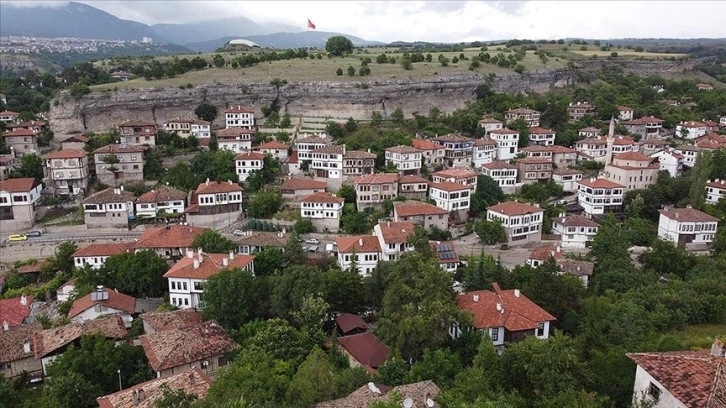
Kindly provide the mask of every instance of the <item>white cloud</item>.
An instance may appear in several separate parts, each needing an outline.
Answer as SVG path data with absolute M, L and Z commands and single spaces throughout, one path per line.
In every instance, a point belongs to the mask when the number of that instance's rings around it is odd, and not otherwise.
M 603 39 L 632 37 L 647 38 L 668 37 L 673 38 L 726 37 L 726 2 L 720 1 L 441 1 L 183 1 L 89 0 L 83 2 L 125 19 L 130 19 L 149 24 L 160 23 L 182 23 L 243 15 L 259 23 L 284 22 L 305 30 L 308 17 L 316 24 L 319 31 L 335 31 L 377 41 L 413 40 L 452 42 L 516 38 L 551 39 L 570 37 L 599 38 Z M 17 2 L 24 6 L 61 5 L 67 3 L 46 1 Z

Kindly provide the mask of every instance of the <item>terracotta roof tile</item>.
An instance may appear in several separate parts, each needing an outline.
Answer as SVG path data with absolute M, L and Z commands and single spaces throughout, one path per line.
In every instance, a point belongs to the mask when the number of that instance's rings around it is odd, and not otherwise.
M 230 181 L 225 182 L 219 181 L 211 181 L 209 182 L 204 182 L 200 183 L 195 192 L 196 195 L 203 194 L 214 194 L 221 193 L 238 192 L 242 192 L 243 189 L 238 183 Z
M 193 242 L 198 235 L 207 230 L 206 228 L 190 226 L 172 225 L 170 226 L 150 229 L 145 231 L 134 245 L 135 249 L 175 248 L 191 248 Z
M 526 157 L 524 158 L 518 158 L 514 160 L 516 165 L 517 164 L 521 163 L 526 164 L 552 164 L 553 162 L 551 158 L 539 157 Z
M 478 123 L 502 123 L 504 122 L 491 118 L 486 118 L 479 120 Z
M 398 145 L 400 146 L 390 147 L 385 149 L 386 152 L 388 152 L 400 154 L 412 154 L 419 153 L 422 151 L 412 146 Z
M 0 112 L 0 116 L 17 116 L 19 113 L 7 110 L 3 110 L 5 111 Z
M 10 327 L 21 325 L 26 318 L 30 315 L 30 305 L 33 300 L 33 296 L 23 296 L 14 298 L 0 299 L 0 324 L 7 322 Z M 25 298 L 25 304 L 23 304 L 23 298 Z
M 40 185 L 40 181 L 34 178 L 13 178 L 0 181 L 0 191 L 15 192 L 28 192 L 39 185 Z
M 149 147 L 145 146 L 125 145 L 110 144 L 94 150 L 93 154 L 107 154 L 116 153 L 120 154 L 125 153 L 136 153 L 143 152 Z
M 250 129 L 242 128 L 228 128 L 226 129 L 217 130 L 216 135 L 217 137 L 226 138 L 237 138 L 246 135 L 252 135 L 255 131 Z
M 726 398 L 718 402 L 712 398 L 717 395 L 723 397 L 726 393 L 726 359 L 704 353 L 685 351 L 674 352 L 632 353 L 626 355 L 663 386 L 674 397 L 688 408 L 717 408 L 725 406 Z
M 403 202 L 394 202 L 394 211 L 397 216 L 402 217 L 425 215 L 443 215 L 448 214 L 448 211 L 431 204 L 424 202 L 412 200 L 410 200 Z
M 235 238 L 234 241 L 236 245 L 246 245 L 260 247 L 268 247 L 283 248 L 287 245 L 288 236 L 278 236 L 278 233 L 274 232 L 261 232 L 254 232 L 249 235 L 245 235 Z
M 485 146 L 489 145 L 496 146 L 497 142 L 488 137 L 484 137 L 484 138 L 475 139 L 474 142 L 474 146 Z
M 45 265 L 49 262 L 45 260 L 37 260 L 32 263 L 23 265 L 17 268 L 17 273 L 21 274 L 30 273 L 40 273 Z
M 299 161 L 299 156 L 298 151 L 297 149 L 293 149 L 290 155 L 287 160 L 287 163 L 290 164 L 297 164 Z
M 391 396 L 396 395 L 410 397 L 413 401 L 413 408 L 427 408 L 427 399 L 435 400 L 440 391 L 436 384 L 429 380 L 421 382 L 397 386 L 392 388 L 381 384 L 374 384 L 379 392 L 373 392 L 366 383 L 362 386 L 344 398 L 319 403 L 314 407 L 319 408 L 369 408 L 373 403 L 380 402 L 382 403 L 389 402 L 401 403 L 403 401 L 391 401 Z M 433 408 L 440 408 L 439 403 L 434 401 Z
M 381 235 L 383 239 L 384 244 L 397 243 L 406 243 L 409 236 L 411 236 L 414 232 L 414 226 L 413 222 L 405 221 L 401 221 L 397 222 L 382 222 L 376 225 L 376 229 L 380 230 Z
M 463 293 L 458 295 L 456 300 L 459 308 L 473 313 L 473 326 L 478 329 L 482 329 L 498 327 L 504 327 L 509 331 L 535 330 L 540 322 L 557 320 L 551 315 L 521 293 L 517 296 L 517 290 L 501 290 L 496 282 L 493 284 L 495 291 L 483 290 Z M 497 305 L 501 306 L 503 312 L 497 309 Z
M 397 173 L 374 173 L 366 175 L 359 176 L 354 179 L 354 184 L 384 184 L 393 183 L 397 181 L 399 177 Z
M 70 137 L 62 141 L 62 143 L 71 143 L 75 142 L 86 143 L 89 141 L 89 138 L 79 134 Z
M 169 368 L 176 367 L 208 358 L 225 354 L 237 348 L 237 344 L 231 339 L 223 328 L 215 320 L 210 320 L 191 327 L 161 331 L 157 331 L 151 334 L 141 335 L 139 339 L 151 366 L 154 371 L 161 371 Z
M 449 134 L 445 135 L 439 136 L 433 138 L 433 140 L 440 143 L 443 142 L 473 142 L 474 139 L 460 135 L 454 134 Z
M 553 146 L 549 146 L 549 150 L 550 150 L 555 154 L 562 154 L 574 153 L 578 152 L 574 149 L 563 146 L 557 145 L 551 145 Z
M 338 344 L 354 357 L 361 365 L 376 368 L 384 364 L 388 359 L 390 355 L 390 349 L 378 339 L 371 332 L 367 332 L 338 338 Z
M 49 329 L 43 330 L 34 335 L 34 355 L 36 360 L 49 354 L 69 344 L 85 335 L 92 335 L 96 333 L 100 333 L 107 338 L 121 339 L 127 336 L 127 331 L 120 316 L 116 315 L 113 316 L 103 317 L 81 323 L 73 323 Z
M 266 154 L 254 152 L 248 151 L 249 152 L 244 152 L 239 154 L 235 156 L 235 160 L 264 160 Z
M 334 320 L 343 334 L 346 334 L 356 329 L 367 330 L 367 326 L 363 319 L 359 315 L 348 313 L 343 313 Z
M 149 312 L 141 314 L 140 317 L 143 321 L 156 331 L 161 331 L 179 329 L 183 329 L 194 326 L 202 322 L 202 316 L 200 312 L 192 309 L 179 309 L 179 310 L 163 312 Z
M 401 176 L 397 179 L 399 184 L 428 183 L 428 180 L 419 176 L 413 175 L 403 175 L 405 176 Z
M 565 258 L 557 260 L 557 263 L 563 272 L 575 276 L 591 276 L 593 272 L 594 266 L 594 262 L 583 261 Z
M 632 152 L 627 152 L 619 154 L 614 157 L 615 160 L 640 161 L 645 161 L 649 162 L 653 160 L 653 159 L 640 153 L 631 151 Z
M 328 154 L 343 155 L 345 150 L 345 146 L 341 145 L 329 145 L 331 146 L 327 146 L 316 149 L 311 152 L 316 153 L 321 153 Z
M 440 241 L 438 242 L 430 242 L 429 245 L 431 249 L 433 254 L 436 256 L 439 263 L 459 263 L 459 258 L 456 249 L 454 241 Z
M 557 133 L 553 130 L 541 127 L 529 127 L 528 129 L 528 133 L 531 134 L 554 134 Z
M 474 171 L 469 169 L 457 168 L 451 168 L 432 173 L 432 176 L 437 176 L 443 178 L 465 179 L 478 176 L 478 173 Z
M 726 189 L 726 179 L 722 180 L 716 180 L 708 182 L 706 186 L 708 187 L 720 189 Z
M 99 290 L 90 293 L 74 301 L 68 314 L 69 320 L 96 305 L 101 305 L 131 314 L 135 313 L 136 300 L 134 297 L 106 288 L 101 289 L 106 295 L 108 299 L 102 300 L 93 300 Z
M 509 110 L 505 111 L 505 113 L 516 114 L 538 114 L 541 112 L 527 108 L 516 108 Z
M 504 202 L 488 207 L 486 211 L 491 211 L 509 216 L 515 216 L 519 215 L 532 214 L 545 211 L 542 208 L 518 202 L 508 201 L 509 202 Z
M 119 203 L 134 202 L 136 198 L 134 194 L 128 191 L 122 191 L 116 192 L 116 189 L 112 188 L 107 188 L 107 189 L 94 193 L 85 198 L 83 201 L 84 204 L 100 204 Z
M 137 204 L 144 203 L 157 203 L 171 201 L 184 201 L 187 197 L 187 193 L 183 191 L 164 185 L 143 194 L 135 200 Z
M 489 163 L 484 164 L 483 167 L 490 170 L 505 169 L 517 169 L 517 167 L 511 164 L 501 161 L 496 160 Z
M 315 192 L 305 197 L 300 200 L 301 202 L 318 203 L 337 203 L 339 204 L 345 202 L 344 198 L 335 196 L 330 193 L 324 192 Z
M 23 137 L 27 136 L 34 137 L 38 135 L 38 132 L 35 131 L 31 129 L 19 128 L 13 130 L 5 132 L 3 136 L 6 137 L 23 136 Z
M 633 139 L 627 136 L 615 136 L 614 141 L 614 145 L 637 145 L 637 142 Z
M 42 330 L 42 325 L 39 323 L 21 325 L 12 327 L 8 330 L 0 330 L 0 363 L 7 363 L 35 356 L 32 349 L 33 336 Z M 26 353 L 23 346 L 26 342 L 30 344 L 31 350 Z
M 593 127 L 587 127 L 585 128 L 579 129 L 578 132 L 587 133 L 598 133 L 598 135 L 601 131 L 601 129 Z
M 660 123 L 664 122 L 664 120 L 651 116 L 647 116 L 630 121 L 627 122 L 623 122 L 623 124 L 628 125 L 637 125 L 649 123 Z
M 433 188 L 448 192 L 466 190 L 471 190 L 473 186 L 449 182 L 442 182 L 440 183 L 430 183 L 429 187 L 433 189 Z
M 491 131 L 490 134 L 495 134 L 495 135 L 499 134 L 506 135 L 512 135 L 517 134 L 518 136 L 519 132 L 517 131 L 516 131 L 508 129 L 497 129 Z
M 256 147 L 256 148 L 260 150 L 264 150 L 271 149 L 269 150 L 287 149 L 291 146 L 288 145 L 283 143 L 276 140 L 273 140 L 266 143 L 260 145 Z
M 347 151 L 345 155 L 344 154 L 344 159 L 376 159 L 377 156 L 374 154 L 366 151 L 354 150 L 350 150 L 352 151 Z
M 599 224 L 586 217 L 579 215 L 568 215 L 570 216 L 553 218 L 552 222 L 562 225 L 566 227 L 572 226 L 585 227 L 590 227 L 599 228 Z
M 624 188 L 624 186 L 606 179 L 600 178 L 594 179 L 585 179 L 578 181 L 578 183 L 591 188 L 602 188 L 609 189 L 620 188 Z
M 551 256 L 556 259 L 564 259 L 564 255 L 560 248 L 556 247 L 548 246 L 540 246 L 533 249 L 529 255 L 529 259 L 543 261 L 547 260 Z
M 660 214 L 670 219 L 682 222 L 717 222 L 719 219 L 706 213 L 700 211 L 692 208 L 667 208 L 660 210 Z
M 417 149 L 422 150 L 436 150 L 445 149 L 444 146 L 431 140 L 427 139 L 412 139 L 412 146 Z
M 558 167 L 560 168 L 555 169 L 552 171 L 553 175 L 570 175 L 583 174 L 582 171 L 577 170 L 563 167 Z
M 355 252 L 359 254 L 362 253 L 382 252 L 377 237 L 368 235 L 363 235 L 361 236 L 340 236 L 336 237 L 335 241 L 338 247 L 338 251 L 341 253 L 350 253 Z
M 142 383 L 115 393 L 97 398 L 97 402 L 100 408 L 155 408 L 157 401 L 164 397 L 163 389 L 168 387 L 169 391 L 183 391 L 187 394 L 196 395 L 199 399 L 203 399 L 207 393 L 212 381 L 201 369 L 196 367 L 191 369 L 174 374 L 168 377 L 158 378 Z M 136 402 L 134 397 L 138 398 L 138 392 L 143 392 L 141 401 Z
M 301 139 L 296 140 L 296 144 L 304 143 L 309 144 L 328 144 L 332 143 L 333 139 L 327 136 L 312 135 Z
M 319 181 L 305 178 L 289 178 L 284 181 L 280 187 L 280 191 L 310 190 L 314 190 L 316 189 L 323 190 L 327 187 L 327 183 L 323 181 Z
M 213 254 L 202 253 L 202 260 L 195 269 L 195 261 L 199 261 L 199 255 L 195 252 L 191 258 L 188 254 L 169 269 L 163 276 L 167 278 L 173 277 L 174 278 L 206 279 L 216 274 L 223 269 L 231 269 L 238 268 L 243 269 L 247 266 L 252 263 L 255 257 L 253 255 L 233 254 L 234 259 L 230 259 L 229 254 Z M 223 265 L 226 258 L 228 265 Z
M 48 160 L 51 159 L 61 159 L 78 158 L 82 158 L 87 156 L 86 152 L 82 150 L 68 149 L 64 149 L 62 150 L 50 153 L 44 156 L 44 159 Z

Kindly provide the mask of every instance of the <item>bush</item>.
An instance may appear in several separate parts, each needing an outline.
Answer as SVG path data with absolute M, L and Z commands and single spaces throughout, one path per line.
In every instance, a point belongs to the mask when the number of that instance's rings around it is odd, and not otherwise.
M 354 67 L 353 66 L 349 66 L 347 70 L 348 76 L 354 76 L 356 71 Z
M 338 76 L 342 76 L 343 75 L 343 71 L 342 68 L 338 68 L 336 71 L 336 75 Z
M 614 57 L 618 57 L 618 52 L 611 52 L 610 56 L 614 58 Z
M 311 233 L 315 231 L 312 221 L 309 219 L 301 219 L 294 224 L 293 229 L 294 232 L 299 235 Z

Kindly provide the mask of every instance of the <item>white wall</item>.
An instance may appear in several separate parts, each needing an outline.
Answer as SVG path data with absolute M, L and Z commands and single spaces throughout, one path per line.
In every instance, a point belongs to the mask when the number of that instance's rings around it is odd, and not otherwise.
M 633 396 L 634 401 L 640 401 L 643 396 L 647 396 L 650 385 L 652 383 L 660 389 L 660 395 L 657 403 L 652 408 L 686 408 L 686 405 L 677 399 L 657 381 L 641 367 L 638 365 L 636 372 Z M 652 401 L 649 396 L 646 398 Z

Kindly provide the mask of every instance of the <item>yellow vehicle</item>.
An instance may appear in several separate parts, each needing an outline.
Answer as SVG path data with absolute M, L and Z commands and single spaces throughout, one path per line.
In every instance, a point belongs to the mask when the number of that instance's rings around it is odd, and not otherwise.
M 8 241 L 26 241 L 28 236 L 20 234 L 16 234 L 14 235 L 9 235 L 8 237 Z

